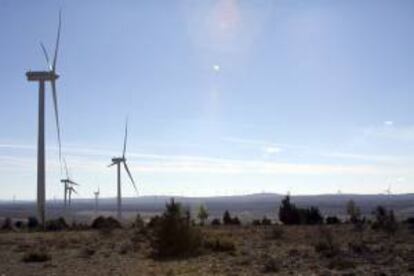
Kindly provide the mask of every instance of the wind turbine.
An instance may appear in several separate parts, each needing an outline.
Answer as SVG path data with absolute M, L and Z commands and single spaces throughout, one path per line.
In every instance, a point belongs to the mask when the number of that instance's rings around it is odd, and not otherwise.
M 121 164 L 124 164 L 123 165 L 136 192 L 137 192 L 137 188 L 136 187 L 135 182 L 127 165 L 125 156 L 127 143 L 128 127 L 128 119 L 126 122 L 125 129 L 124 144 L 123 148 L 122 157 L 113 157 L 112 159 L 112 163 L 107 167 L 110 167 L 114 165 L 117 165 L 117 217 L 119 220 L 122 218 L 121 201 Z
M 95 200 L 95 214 L 99 213 L 98 212 L 98 203 L 100 192 L 100 188 L 98 185 L 98 190 L 94 192 Z
M 60 76 L 56 73 L 56 67 L 59 45 L 61 26 L 61 14 L 59 11 L 59 21 L 55 49 L 52 63 L 50 63 L 48 54 L 44 45 L 40 43 L 42 49 L 49 67 L 47 71 L 30 71 L 26 72 L 27 81 L 35 81 L 39 83 L 39 102 L 38 125 L 37 171 L 37 203 L 38 219 L 43 226 L 45 222 L 45 143 L 45 123 L 44 125 L 45 117 L 45 82 L 50 82 L 51 84 L 55 115 L 59 148 L 59 160 L 61 160 L 61 149 L 60 126 L 59 121 L 57 100 L 56 81 Z
M 384 191 L 389 197 L 392 193 L 391 188 L 391 184 L 389 184 L 387 189 L 384 190 Z
M 68 191 L 70 193 L 71 190 L 70 190 L 72 186 L 70 185 L 74 185 L 79 186 L 79 184 L 75 182 L 71 179 L 69 175 L 69 171 L 67 166 L 66 159 L 63 159 L 65 168 L 66 176 L 66 178 L 60 180 L 64 185 L 64 212 L 66 215 Z

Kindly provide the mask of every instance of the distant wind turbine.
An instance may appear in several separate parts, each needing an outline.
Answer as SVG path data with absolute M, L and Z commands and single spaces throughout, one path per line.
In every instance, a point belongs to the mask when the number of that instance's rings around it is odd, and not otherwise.
M 39 83 L 39 102 L 38 125 L 37 174 L 37 203 L 38 219 L 43 226 L 45 222 L 45 200 L 46 196 L 45 187 L 45 125 L 45 82 L 50 82 L 52 87 L 52 92 L 54 107 L 59 149 L 59 161 L 61 157 L 61 147 L 60 126 L 59 121 L 57 100 L 56 81 L 60 76 L 56 73 L 56 66 L 58 53 L 61 28 L 61 14 L 59 11 L 59 21 L 55 49 L 52 63 L 50 63 L 48 54 L 44 45 L 41 42 L 41 47 L 45 56 L 49 69 L 48 71 L 30 71 L 26 72 L 27 81 L 35 81 Z
M 68 192 L 70 195 L 72 185 L 80 186 L 79 185 L 79 184 L 75 182 L 70 178 L 69 173 L 68 167 L 66 161 L 66 159 L 63 159 L 65 168 L 66 178 L 62 179 L 61 178 L 61 183 L 65 184 L 64 185 L 64 214 L 66 214 L 66 212 L 68 204 L 67 205 L 68 199 Z
M 389 184 L 387 189 L 384 190 L 384 191 L 389 197 L 392 193 L 391 188 L 391 184 Z
M 98 187 L 98 190 L 94 192 L 95 200 L 95 214 L 99 213 L 98 212 L 98 203 L 100 192 L 100 187 Z
M 112 159 L 112 163 L 107 167 L 110 167 L 114 165 L 117 165 L 117 218 L 120 219 L 122 218 L 122 212 L 121 208 L 122 202 L 121 203 L 122 198 L 121 193 L 121 163 L 122 163 L 136 192 L 137 192 L 137 188 L 136 187 L 135 182 L 127 165 L 125 156 L 126 152 L 127 143 L 128 129 L 128 120 L 126 121 L 125 130 L 124 143 L 123 148 L 122 157 L 113 157 Z

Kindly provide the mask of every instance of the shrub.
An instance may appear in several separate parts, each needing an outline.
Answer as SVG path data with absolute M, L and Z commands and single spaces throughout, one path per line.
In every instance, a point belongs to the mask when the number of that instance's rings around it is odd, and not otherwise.
M 33 230 L 38 228 L 39 226 L 39 225 L 38 221 L 36 217 L 28 217 L 28 219 L 27 226 L 29 230 Z
M 16 221 L 14 225 L 17 229 L 20 229 L 24 227 L 26 225 L 21 221 Z
M 396 220 L 394 214 L 393 210 L 386 211 L 388 210 L 386 208 L 382 206 L 378 206 L 374 211 L 375 219 L 374 223 L 372 224 L 372 228 L 375 230 L 382 230 L 388 234 L 393 235 L 397 231 L 398 225 Z
M 212 220 L 211 223 L 212 226 L 217 226 L 221 225 L 221 223 L 220 219 L 216 218 Z
M 161 217 L 157 215 L 152 217 L 151 218 L 147 225 L 148 228 L 153 228 L 157 225 L 159 224 L 161 218 L 159 218 Z
M 32 251 L 25 254 L 24 255 L 22 259 L 23 262 L 45 262 L 50 260 L 51 258 L 51 257 L 48 253 L 44 252 L 43 252 Z
M 135 220 L 133 224 L 133 227 L 136 228 L 140 229 L 145 227 L 145 223 L 140 214 L 137 214 Z
M 112 217 L 106 217 L 100 216 L 97 218 L 93 220 L 91 227 L 94 229 L 114 229 L 121 228 L 121 226 L 120 222 Z
M 211 238 L 206 240 L 204 243 L 204 247 L 211 250 L 215 252 L 232 252 L 236 250 L 236 248 L 235 244 L 231 239 L 227 238 L 220 237 L 216 237 L 212 239 Z
M 50 220 L 46 221 L 45 225 L 45 229 L 48 231 L 61 231 L 69 228 L 64 218 L 62 217 L 60 217 L 60 218 L 52 220 Z
M 262 225 L 268 226 L 272 224 L 270 219 L 268 219 L 265 215 L 262 219 L 261 224 Z
M 7 217 L 9 218 L 6 218 L 3 222 L 3 226 L 2 224 L 1 230 L 8 231 L 13 230 L 12 222 L 11 218 Z
M 330 216 L 326 218 L 326 224 L 333 225 L 340 224 L 341 222 L 339 218 L 335 216 Z
M 167 205 L 166 203 L 166 209 L 154 228 L 154 238 L 151 242 L 151 245 L 154 251 L 154 255 L 158 257 L 174 257 L 191 256 L 199 252 L 202 241 L 200 232 L 192 226 L 189 213 L 183 214 L 181 204 L 175 202 L 173 198 Z
M 252 225 L 255 226 L 260 226 L 261 224 L 261 220 L 255 219 L 252 221 Z
M 236 216 L 232 218 L 228 210 L 226 210 L 223 215 L 223 224 L 226 225 L 240 225 L 241 223 L 238 217 Z
M 320 213 L 319 209 L 316 207 L 311 206 L 309 209 L 299 209 L 299 211 L 301 215 L 301 222 L 305 224 L 313 225 L 318 224 L 322 224 L 323 222 L 323 218 Z
M 238 217 L 236 216 L 232 218 L 231 224 L 234 225 L 241 225 L 241 223 Z
M 414 217 L 410 217 L 406 219 L 403 221 L 403 223 L 411 225 L 414 225 Z

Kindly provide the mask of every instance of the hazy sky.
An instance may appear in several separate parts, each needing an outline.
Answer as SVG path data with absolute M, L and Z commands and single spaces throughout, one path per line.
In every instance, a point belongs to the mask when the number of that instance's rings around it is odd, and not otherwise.
M 63 149 L 74 179 L 81 183 L 80 197 L 90 197 L 99 184 L 104 197 L 114 196 L 116 192 L 116 168 L 107 168 L 111 157 L 121 154 L 125 117 L 129 115 L 130 123 L 127 159 L 142 195 L 157 194 L 192 195 L 197 196 L 267 192 L 302 194 L 329 193 L 382 193 L 390 184 L 394 193 L 414 192 L 414 2 L 409 0 L 279 1 L 274 0 L 168 1 L 30 1 L 0 0 L 0 198 L 34 199 L 36 192 L 37 84 L 26 82 L 25 70 L 47 69 L 39 44 L 42 40 L 52 52 L 56 35 L 59 7 L 63 12 L 61 50 L 57 67 L 61 77 L 58 81 L 59 106 L 61 115 Z M 47 90 L 47 198 L 62 197 L 61 174 L 59 166 L 51 93 Z M 134 192 L 124 173 L 123 194 L 132 197 Z

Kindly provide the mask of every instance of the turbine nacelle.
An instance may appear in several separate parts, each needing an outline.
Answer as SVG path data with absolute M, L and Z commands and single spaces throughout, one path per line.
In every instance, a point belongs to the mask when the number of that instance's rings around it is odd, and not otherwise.
M 44 81 L 42 82 L 49 81 L 54 81 L 59 78 L 59 75 L 57 74 L 53 71 L 28 71 L 26 74 L 27 80 L 30 81 Z
M 119 163 L 126 162 L 126 158 L 124 157 L 116 157 L 112 158 L 112 160 L 113 164 L 117 164 Z

